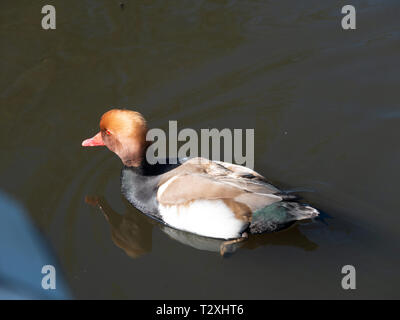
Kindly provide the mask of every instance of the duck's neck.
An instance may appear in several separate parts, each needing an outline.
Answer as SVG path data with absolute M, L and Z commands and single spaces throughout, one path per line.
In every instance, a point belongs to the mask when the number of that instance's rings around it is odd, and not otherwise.
M 165 161 L 161 161 L 154 164 L 150 164 L 145 157 L 137 166 L 129 166 L 125 164 L 125 168 L 128 168 L 132 170 L 137 174 L 146 177 L 155 176 L 160 175 L 169 171 L 181 165 L 181 163 L 178 158 L 173 161 L 170 159 L 166 159 Z
M 129 167 L 137 168 L 141 168 L 142 165 L 147 162 L 146 157 L 146 149 L 139 154 L 134 153 L 134 156 L 128 155 L 124 157 L 121 157 L 122 163 L 123 161 L 124 166 Z
M 119 144 L 120 148 L 116 153 L 120 158 L 125 166 L 128 167 L 140 168 L 145 162 L 147 162 L 146 158 L 146 154 L 147 150 L 151 143 L 144 140 L 139 142 L 133 142 L 128 144 L 128 147 L 122 147 L 126 144 L 121 143 Z

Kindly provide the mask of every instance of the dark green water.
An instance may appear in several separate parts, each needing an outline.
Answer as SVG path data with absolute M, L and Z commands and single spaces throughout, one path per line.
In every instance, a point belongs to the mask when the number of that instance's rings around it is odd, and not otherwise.
M 0 146 L 0 189 L 16 199 L 24 206 L 58 257 L 74 298 L 187 298 L 265 299 L 285 298 L 399 298 L 400 271 L 399 140 L 400 3 L 396 1 L 354 0 L 350 3 L 357 8 L 357 30 L 344 31 L 341 27 L 341 9 L 348 1 L 126 1 L 122 11 L 118 0 L 51 1 L 57 11 L 57 30 L 45 31 L 41 28 L 41 8 L 49 1 L 3 0 L 0 4 Z M 122 198 L 119 187 L 120 160 L 106 149 L 80 147 L 82 140 L 97 132 L 99 116 L 111 107 L 125 107 L 140 111 L 152 126 L 168 130 L 168 120 L 177 120 L 180 128 L 255 128 L 255 169 L 280 188 L 310 190 L 302 193 L 306 201 L 324 212 L 323 219 L 298 225 L 280 233 L 254 237 L 228 258 L 221 258 L 218 253 L 196 249 L 173 239 L 157 224 L 152 223 Z M 356 267 L 357 290 L 343 290 L 341 268 L 348 263 Z M 85 201 L 86 196 L 99 197 L 107 215 Z

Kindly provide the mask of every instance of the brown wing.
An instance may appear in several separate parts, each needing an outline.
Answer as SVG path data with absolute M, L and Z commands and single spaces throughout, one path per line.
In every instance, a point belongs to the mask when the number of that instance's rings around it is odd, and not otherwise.
M 254 171 L 244 167 L 217 161 L 212 161 L 202 158 L 196 158 L 189 160 L 179 167 L 164 174 L 161 178 L 157 195 L 157 199 L 161 205 L 181 205 L 196 200 L 203 199 L 212 200 L 221 199 L 234 211 L 236 216 L 244 220 L 250 221 L 251 217 L 251 213 L 274 202 L 281 201 L 280 197 L 273 194 L 280 191 L 266 182 L 265 178 Z

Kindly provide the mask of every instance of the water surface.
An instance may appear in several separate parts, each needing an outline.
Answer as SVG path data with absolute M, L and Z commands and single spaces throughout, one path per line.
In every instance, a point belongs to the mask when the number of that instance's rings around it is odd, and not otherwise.
M 399 66 L 400 5 L 397 1 L 353 0 L 357 13 L 357 30 L 345 31 L 341 28 L 341 8 L 346 1 L 164 1 L 160 0 L 126 1 L 123 11 L 117 0 L 51 1 L 57 11 L 57 30 L 41 30 L 41 8 L 47 1 L 3 0 L 0 5 L 0 34 L 2 46 L 0 53 L 0 146 L 0 189 L 14 198 L 24 207 L 58 257 L 74 298 L 185 299 L 193 298 L 260 299 L 286 298 L 399 298 L 399 245 L 400 217 L 398 207 L 399 160 Z M 101 148 L 81 149 L 81 141 L 97 132 L 99 116 L 111 107 L 125 107 L 140 111 L 152 126 L 168 130 L 168 120 L 177 120 L 180 128 L 255 128 L 255 169 L 280 188 L 305 190 L 301 194 L 307 202 L 324 211 L 321 219 L 300 224 L 279 233 L 254 237 L 228 258 L 221 258 L 213 249 L 216 244 L 191 239 L 187 245 L 179 241 L 183 236 L 150 221 L 123 199 L 119 189 L 120 161 L 113 153 Z M 357 290 L 346 291 L 341 288 L 342 266 L 352 264 L 357 269 Z

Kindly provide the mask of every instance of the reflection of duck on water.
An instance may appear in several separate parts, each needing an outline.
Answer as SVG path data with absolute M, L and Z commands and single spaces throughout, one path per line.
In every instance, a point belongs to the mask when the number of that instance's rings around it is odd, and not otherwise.
M 104 198 L 105 197 L 90 196 L 86 196 L 85 201 L 94 206 L 98 206 L 101 210 L 109 224 L 111 228 L 111 236 L 112 240 L 116 246 L 124 250 L 129 257 L 136 258 L 152 250 L 152 230 L 156 222 L 141 214 L 136 214 L 136 212 L 128 211 L 123 215 L 116 212 L 112 209 Z
M 218 252 L 222 255 L 233 253 L 239 248 L 252 249 L 266 245 L 285 245 L 299 247 L 305 250 L 313 250 L 317 248 L 317 245 L 306 238 L 300 231 L 297 224 L 283 231 L 269 234 L 250 236 L 246 242 L 232 243 L 226 246 L 225 240 L 199 236 L 195 234 L 172 228 L 164 224 L 160 224 L 154 220 L 131 209 L 129 203 L 124 201 L 128 210 L 124 215 L 120 214 L 114 211 L 107 202 L 104 197 L 88 196 L 85 199 L 88 204 L 99 207 L 103 213 L 111 228 L 111 237 L 116 246 L 124 250 L 129 257 L 136 258 L 151 251 L 152 247 L 152 231 L 154 226 L 158 226 L 165 233 L 171 238 L 183 244 L 199 250 L 214 252 Z

